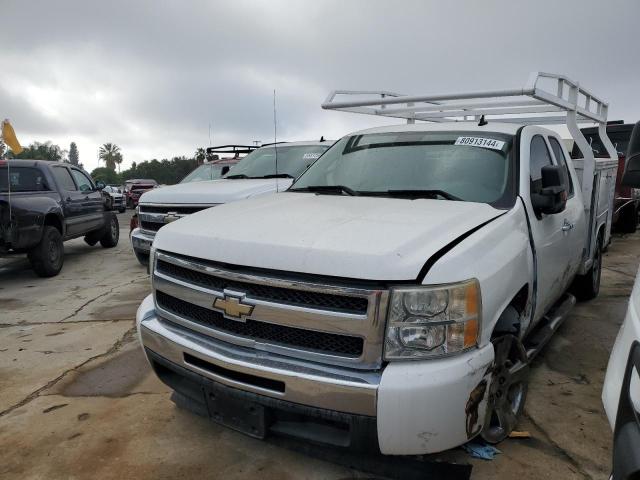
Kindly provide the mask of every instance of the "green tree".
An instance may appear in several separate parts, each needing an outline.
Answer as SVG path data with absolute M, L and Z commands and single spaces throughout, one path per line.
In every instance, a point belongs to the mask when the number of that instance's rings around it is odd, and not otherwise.
M 17 155 L 12 152 L 10 153 L 11 157 L 9 158 L 22 159 L 33 159 L 38 160 L 59 161 L 63 160 L 64 152 L 58 145 L 53 144 L 49 141 L 43 143 L 39 142 L 34 142 L 24 149 L 21 153 Z
M 154 179 L 161 184 L 173 184 L 177 183 L 189 173 L 197 167 L 197 162 L 194 158 L 179 157 L 175 157 L 171 160 L 165 159 L 160 160 L 154 159 L 137 163 L 133 162 L 131 168 L 121 172 L 122 181 L 134 178 L 143 178 Z
M 198 148 L 195 153 L 194 157 L 198 164 L 198 165 L 203 164 L 206 158 L 206 152 L 204 148 Z
M 105 167 L 115 171 L 115 167 L 119 155 L 121 159 L 120 148 L 116 144 L 110 143 L 106 143 L 100 147 L 99 152 L 99 159 L 105 161 Z
M 91 177 L 96 181 L 100 180 L 107 184 L 120 184 L 121 180 L 120 175 L 113 170 L 105 167 L 98 167 L 91 172 Z
M 121 166 L 123 159 L 123 157 L 121 153 L 119 151 L 115 156 L 114 160 L 118 167 L 118 173 L 120 173 Z
M 75 142 L 71 142 L 68 155 L 68 159 L 71 164 L 78 166 L 79 164 L 79 154 L 77 146 Z

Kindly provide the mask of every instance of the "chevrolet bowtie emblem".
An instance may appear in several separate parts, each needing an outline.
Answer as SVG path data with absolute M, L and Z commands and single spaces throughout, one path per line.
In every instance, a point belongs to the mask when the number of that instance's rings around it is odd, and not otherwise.
M 241 303 L 241 299 L 233 296 L 225 295 L 224 298 L 216 298 L 213 304 L 213 308 L 220 310 L 224 313 L 226 317 L 237 319 L 242 319 L 252 314 L 254 306 Z
M 181 218 L 180 216 L 173 212 L 168 212 L 166 216 L 165 214 L 164 221 L 165 224 L 170 223 Z

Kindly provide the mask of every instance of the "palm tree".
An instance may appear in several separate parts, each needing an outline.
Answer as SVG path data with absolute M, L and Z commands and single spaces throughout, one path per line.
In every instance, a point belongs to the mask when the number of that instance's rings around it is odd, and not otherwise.
M 114 160 L 115 162 L 118 166 L 118 173 L 120 173 L 120 169 L 123 158 L 122 154 L 119 151 L 116 155 Z
M 105 167 L 115 171 L 115 165 L 122 162 L 122 156 L 120 152 L 120 148 L 116 144 L 110 143 L 106 143 L 100 147 L 99 154 L 99 159 L 105 161 Z
M 204 148 L 197 148 L 194 157 L 198 165 L 199 165 L 204 162 L 204 161 L 206 157 L 206 152 Z

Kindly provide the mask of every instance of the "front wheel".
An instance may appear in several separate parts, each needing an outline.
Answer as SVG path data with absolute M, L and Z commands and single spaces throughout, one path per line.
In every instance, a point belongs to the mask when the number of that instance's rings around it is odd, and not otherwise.
M 495 356 L 492 371 L 491 383 L 489 389 L 485 422 L 481 435 L 487 443 L 496 444 L 507 438 L 512 431 L 516 428 L 518 419 L 524 408 L 528 387 L 529 366 L 525 349 L 519 339 L 513 335 L 503 335 L 493 340 Z
M 107 248 L 112 248 L 116 246 L 118 242 L 119 238 L 119 223 L 116 215 L 112 214 L 108 225 L 100 241 L 102 247 Z
M 51 277 L 57 275 L 62 268 L 64 261 L 64 249 L 62 237 L 58 229 L 52 226 L 44 226 L 42 238 L 38 245 L 28 252 L 28 258 L 36 274 L 41 277 Z

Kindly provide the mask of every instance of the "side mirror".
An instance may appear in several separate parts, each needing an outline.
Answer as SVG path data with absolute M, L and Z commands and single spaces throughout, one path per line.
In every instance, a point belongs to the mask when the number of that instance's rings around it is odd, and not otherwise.
M 230 169 L 230 166 L 226 165 L 227 166 L 223 166 L 221 170 L 221 176 L 222 176 L 228 173 Z
M 554 165 L 548 165 L 541 168 L 542 182 L 542 189 L 537 193 L 532 193 L 531 200 L 535 211 L 544 214 L 554 214 L 561 213 L 566 208 L 567 194 L 564 181 L 565 171 L 563 167 Z
M 623 186 L 635 188 L 640 188 L 640 122 L 637 122 L 631 134 L 627 156 L 627 160 L 621 183 Z
M 95 183 L 97 190 L 103 190 L 106 186 L 107 185 L 103 182 L 99 180 L 95 182 Z

